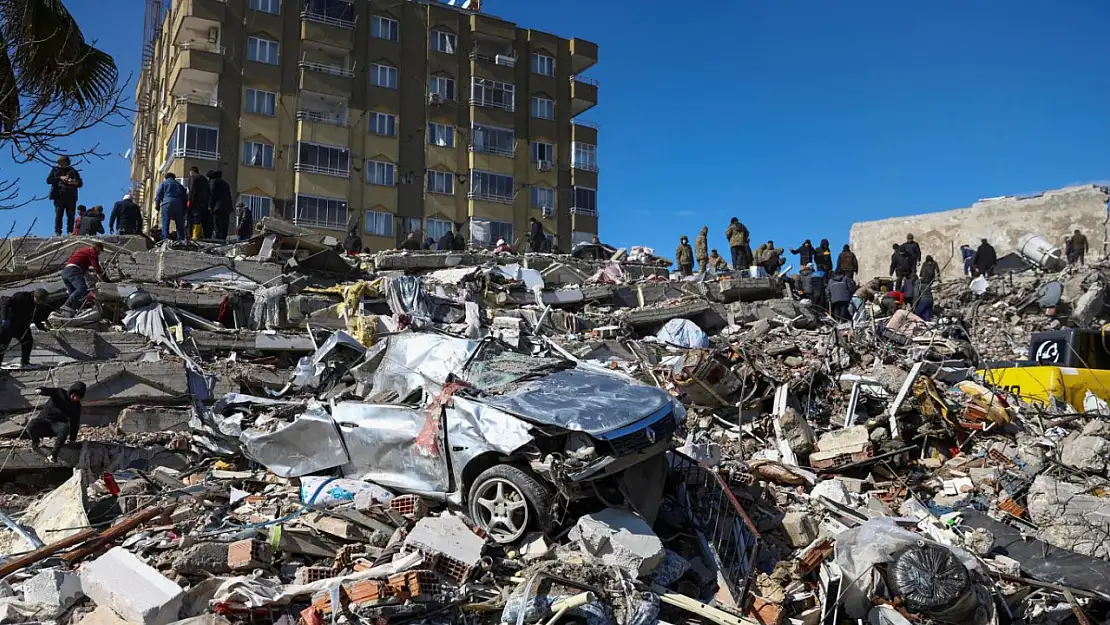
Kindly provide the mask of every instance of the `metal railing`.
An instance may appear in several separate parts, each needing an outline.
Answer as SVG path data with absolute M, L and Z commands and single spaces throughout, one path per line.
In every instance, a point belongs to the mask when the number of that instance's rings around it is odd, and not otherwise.
M 508 102 L 496 102 L 490 99 L 480 98 L 472 96 L 469 101 L 469 104 L 473 106 L 479 106 L 487 108 L 493 108 L 505 110 L 509 112 L 515 112 L 515 101 L 511 100 Z
M 342 78 L 354 78 L 354 70 L 335 65 L 321 63 L 308 61 L 301 61 L 298 67 Z
M 467 193 L 467 198 L 471 200 L 480 200 L 500 203 L 511 204 L 515 201 L 512 196 L 508 196 L 481 190 L 472 190 Z
M 225 47 L 216 43 L 205 41 L 188 41 L 178 44 L 178 48 L 183 51 L 188 50 L 192 50 L 203 51 L 223 55 L 225 54 Z
M 297 120 L 309 122 L 326 124 L 343 127 L 347 127 L 347 121 L 340 116 L 335 114 L 308 110 L 299 110 L 296 115 Z
M 171 152 L 171 158 L 195 158 L 209 160 L 219 160 L 219 153 L 215 151 L 202 150 L 194 148 L 182 148 L 174 148 Z
M 175 96 L 174 101 L 175 107 L 184 104 L 195 104 L 219 108 L 221 105 L 221 101 L 213 97 L 202 96 L 198 95 L 188 95 L 184 96 Z
M 294 171 L 302 173 L 312 173 L 345 178 L 349 178 L 349 169 L 340 169 L 299 162 L 294 165 Z
M 598 214 L 597 208 L 575 207 L 570 207 L 570 213 L 573 214 L 588 216 L 592 216 L 596 217 Z
M 473 143 L 469 143 L 469 151 L 506 157 L 511 158 L 515 156 L 515 145 L 511 148 L 504 148 L 496 146 L 484 145 L 480 145 Z
M 579 119 L 572 119 L 572 124 L 578 126 L 595 130 L 599 130 L 601 126 L 597 123 L 592 121 Z
M 336 230 L 347 230 L 348 220 L 337 220 L 333 221 L 308 218 L 295 218 L 291 221 L 296 225 L 313 227 Z
M 470 60 L 494 64 L 512 68 L 516 66 L 517 58 L 510 55 L 494 55 L 483 53 L 477 51 L 473 51 L 468 55 Z
M 595 79 L 583 76 L 577 75 L 571 75 L 571 82 L 577 82 L 592 86 L 597 87 L 599 86 L 599 82 Z
M 308 21 L 341 28 L 354 29 L 357 22 L 353 19 L 348 20 L 306 10 L 301 13 L 301 17 L 303 21 Z
M 596 173 L 599 171 L 598 167 L 596 163 L 584 163 L 572 160 L 572 168 L 583 171 L 587 171 Z

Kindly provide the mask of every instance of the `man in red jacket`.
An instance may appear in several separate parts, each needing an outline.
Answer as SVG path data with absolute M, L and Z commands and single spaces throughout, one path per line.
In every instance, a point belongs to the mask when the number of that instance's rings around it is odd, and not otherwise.
M 100 253 L 103 249 L 103 243 L 96 241 L 87 246 L 79 248 L 68 259 L 61 273 L 61 277 L 67 289 L 68 297 L 62 310 L 73 314 L 83 306 L 88 292 L 88 285 L 86 281 L 86 272 L 93 271 L 101 280 L 108 281 L 102 269 L 99 261 Z

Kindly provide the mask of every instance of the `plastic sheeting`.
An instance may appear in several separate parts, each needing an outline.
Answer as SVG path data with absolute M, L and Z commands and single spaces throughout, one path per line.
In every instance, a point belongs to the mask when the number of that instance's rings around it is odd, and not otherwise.
M 272 329 L 279 329 L 281 325 L 281 303 L 288 294 L 288 284 L 280 284 L 273 287 L 259 288 L 254 291 L 254 300 L 249 321 L 249 328 L 253 330 Z
M 350 369 L 367 351 L 366 347 L 353 337 L 343 331 L 336 331 L 316 351 L 312 356 L 301 358 L 296 366 L 291 384 L 292 388 L 318 388 L 329 365 L 334 364 L 342 369 L 340 375 Z
M 348 462 L 349 458 L 338 429 L 331 417 L 320 404 L 314 403 L 292 423 L 274 432 L 263 432 L 256 430 L 245 430 L 240 437 L 246 456 L 262 464 L 278 476 L 287 478 L 304 476 L 315 472 L 340 466 Z
M 676 318 L 669 321 L 659 331 L 656 336 L 658 340 L 666 344 L 682 348 L 699 348 L 704 349 L 710 347 L 709 336 L 694 322 L 686 319 Z
M 538 270 L 521 267 L 518 263 L 503 265 L 497 265 L 492 268 L 491 272 L 510 280 L 523 282 L 526 289 L 531 290 L 544 288 L 545 284 L 541 274 Z
M 433 306 L 419 279 L 414 276 L 403 276 L 386 280 L 385 288 L 386 297 L 391 310 L 395 314 L 412 314 L 416 316 L 431 319 L 433 315 Z

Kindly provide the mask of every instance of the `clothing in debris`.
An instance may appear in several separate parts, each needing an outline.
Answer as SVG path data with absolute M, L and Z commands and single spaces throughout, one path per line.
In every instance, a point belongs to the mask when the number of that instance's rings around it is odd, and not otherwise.
M 125 195 L 123 199 L 114 203 L 109 220 L 109 231 L 114 233 L 118 230 L 119 234 L 132 235 L 142 234 L 143 229 L 143 221 L 140 207 L 132 201 L 130 195 Z
M 78 189 L 83 186 L 83 182 L 78 171 L 71 166 L 68 157 L 59 157 L 57 166 L 51 168 L 46 181 L 50 186 L 49 199 L 53 201 L 55 209 L 55 234 L 59 236 L 63 233 L 63 214 L 66 219 L 66 226 L 64 232 L 73 232 L 76 208 L 78 200 Z
M 676 259 L 676 263 L 682 275 L 687 276 L 692 274 L 694 262 L 694 254 L 693 250 L 689 244 L 687 237 L 682 237 L 680 243 L 676 249 L 675 255 Z
M 845 245 L 838 256 L 836 267 L 837 272 L 853 277 L 859 271 L 858 260 L 855 254 L 851 250 L 849 245 Z
M 155 197 L 155 205 L 158 206 L 161 214 L 162 234 L 163 239 L 170 240 L 170 223 L 173 222 L 175 228 L 177 241 L 185 240 L 185 225 L 184 214 L 187 192 L 180 182 L 172 174 L 168 174 L 166 179 L 159 185 Z
M 833 268 L 830 245 L 828 239 L 822 239 L 819 246 L 814 249 L 814 261 L 817 271 L 832 272 Z
M 800 247 L 796 248 L 791 248 L 790 251 L 793 254 L 799 255 L 799 264 L 803 267 L 812 263 L 815 254 L 815 250 L 810 240 L 806 239 Z
M 707 236 L 709 227 L 703 226 L 699 234 L 695 240 L 695 257 L 699 265 L 699 270 L 703 272 L 707 270 L 708 266 L 709 252 Z
M 24 291 L 14 293 L 9 297 L 0 298 L 0 358 L 7 350 L 12 340 L 17 341 L 21 344 L 21 363 L 24 367 L 30 364 L 30 357 L 33 347 L 33 334 L 30 328 L 32 324 L 44 331 L 48 330 L 47 319 L 50 309 L 46 303 L 47 293 L 44 289 L 38 289 L 32 293 Z
M 990 245 L 986 239 L 982 239 L 981 243 L 972 260 L 972 266 L 978 268 L 981 274 L 989 276 L 994 274 L 994 269 L 997 263 L 997 255 L 995 249 Z
M 38 389 L 38 395 L 46 396 L 47 400 L 38 413 L 27 425 L 27 433 L 32 442 L 32 447 L 37 449 L 41 438 L 55 437 L 50 458 L 55 461 L 68 436 L 71 442 L 76 442 L 80 427 L 81 411 L 81 401 L 86 391 L 86 385 L 82 382 L 75 382 L 66 390 L 53 387 L 42 387 Z

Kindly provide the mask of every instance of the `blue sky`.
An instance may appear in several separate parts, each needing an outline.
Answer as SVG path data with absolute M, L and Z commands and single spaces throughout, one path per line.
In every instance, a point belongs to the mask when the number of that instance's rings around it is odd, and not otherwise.
M 647 244 L 671 255 L 681 233 L 694 237 L 702 225 L 710 225 L 711 244 L 725 252 L 724 229 L 732 215 L 746 222 L 756 239 L 796 245 L 806 238 L 845 243 L 852 222 L 967 206 L 978 198 L 1017 194 L 1110 178 L 1110 36 L 1110 1 L 1071 0 L 1064 9 L 1038 0 L 932 0 L 928 2 L 759 0 L 722 0 L 690 4 L 645 0 L 638 3 L 589 0 L 485 0 L 485 12 L 563 36 L 580 36 L 600 44 L 600 63 L 588 73 L 600 81 L 600 105 L 582 116 L 601 125 L 599 143 L 601 236 L 615 245 Z M 116 58 L 124 74 L 137 70 L 143 5 L 137 0 L 112 0 L 113 10 L 86 0 L 67 1 L 88 36 Z M 128 163 L 117 156 L 84 165 L 83 203 L 111 203 L 128 185 Z M 14 167 L 0 156 L 0 178 L 22 177 L 26 194 L 43 192 L 46 170 L 38 166 Z M 130 129 L 103 128 L 84 134 L 79 142 L 97 142 L 118 156 L 130 148 Z M 45 201 L 0 215 L 3 232 L 14 217 L 22 225 L 39 215 L 38 234 L 47 232 L 51 212 Z

